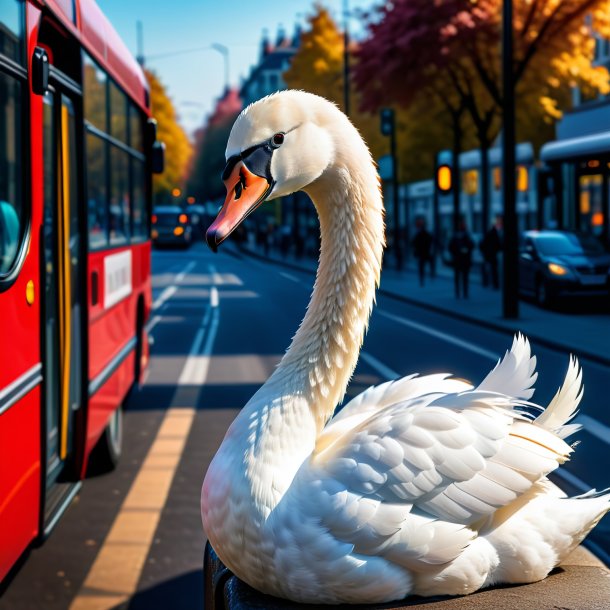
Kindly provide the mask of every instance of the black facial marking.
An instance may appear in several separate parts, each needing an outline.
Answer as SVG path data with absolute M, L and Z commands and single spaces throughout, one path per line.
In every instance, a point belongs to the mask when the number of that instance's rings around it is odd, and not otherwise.
M 235 166 L 239 161 L 243 161 L 248 170 L 259 177 L 266 178 L 270 184 L 273 180 L 270 172 L 271 158 L 273 151 L 281 146 L 284 141 L 285 136 L 285 132 L 278 132 L 270 139 L 257 145 L 248 148 L 238 154 L 230 156 L 222 173 L 222 180 L 225 181 L 229 178 Z

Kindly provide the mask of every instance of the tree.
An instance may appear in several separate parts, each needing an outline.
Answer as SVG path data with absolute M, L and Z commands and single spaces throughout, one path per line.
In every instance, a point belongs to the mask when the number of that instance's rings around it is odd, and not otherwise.
M 229 89 L 217 102 L 213 112 L 202 129 L 198 132 L 196 153 L 188 181 L 188 193 L 203 201 L 224 198 L 225 188 L 220 178 L 225 164 L 225 150 L 230 131 L 242 108 L 242 104 L 237 89 Z
M 461 127 L 460 113 L 465 112 L 468 119 L 467 126 L 475 131 L 482 154 L 481 177 L 484 224 L 488 221 L 489 192 L 487 158 L 487 150 L 500 129 L 503 100 L 500 82 L 499 48 L 502 0 L 433 0 L 435 10 L 430 10 L 430 0 L 395 0 L 390 4 L 380 7 L 368 20 L 369 38 L 360 46 L 356 77 L 365 108 L 372 109 L 389 102 L 411 105 L 419 95 L 435 96 L 455 125 Z M 610 28 L 610 0 L 530 0 L 515 3 L 514 34 L 515 58 L 514 67 L 520 135 L 529 139 L 528 126 L 539 126 L 545 119 L 556 119 L 560 106 L 567 102 L 570 86 L 579 85 L 587 92 L 608 92 L 608 73 L 603 69 L 592 65 L 593 51 L 590 28 L 586 26 L 585 17 L 590 14 L 592 25 L 605 34 Z
M 159 175 L 155 175 L 153 181 L 153 190 L 156 200 L 163 199 L 169 199 L 171 193 L 174 188 L 182 186 L 192 152 L 192 146 L 186 134 L 178 122 L 178 117 L 172 102 L 166 92 L 164 87 L 154 72 L 145 69 L 145 74 L 150 87 L 152 113 L 158 124 L 158 139 L 165 143 L 166 151 L 165 171 Z

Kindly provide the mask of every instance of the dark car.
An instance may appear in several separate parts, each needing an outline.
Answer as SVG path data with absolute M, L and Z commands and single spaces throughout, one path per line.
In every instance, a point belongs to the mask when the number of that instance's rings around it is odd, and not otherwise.
M 190 222 L 193 228 L 193 233 L 197 236 L 205 237 L 205 233 L 209 224 L 211 223 L 211 220 L 208 221 L 208 215 L 207 217 L 205 206 L 198 204 L 194 204 L 189 206 L 187 210 Z
M 180 246 L 186 248 L 190 246 L 192 239 L 192 228 L 188 216 L 180 206 L 158 206 L 153 209 L 151 237 L 154 245 Z
M 594 236 L 566 231 L 546 230 L 542 231 L 528 231 L 522 237 L 519 262 L 519 285 L 521 293 L 533 295 L 540 306 L 547 306 L 558 298 L 568 296 L 583 296 L 598 295 L 607 297 L 610 293 L 610 255 Z

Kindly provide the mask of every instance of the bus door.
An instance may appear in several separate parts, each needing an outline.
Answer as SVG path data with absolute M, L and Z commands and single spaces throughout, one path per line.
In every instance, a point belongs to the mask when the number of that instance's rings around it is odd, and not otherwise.
M 44 337 L 45 429 L 43 429 L 46 464 L 46 476 L 44 481 L 45 501 L 43 515 L 43 530 L 46 534 L 76 491 L 75 481 L 79 447 L 75 444 L 75 435 L 77 415 L 82 406 L 82 368 L 83 344 L 82 319 L 84 309 L 82 301 L 82 284 L 84 257 L 81 252 L 80 210 L 79 155 L 77 140 L 76 99 L 55 83 L 44 98 L 44 216 L 42 242 L 42 266 L 44 290 L 43 327 Z

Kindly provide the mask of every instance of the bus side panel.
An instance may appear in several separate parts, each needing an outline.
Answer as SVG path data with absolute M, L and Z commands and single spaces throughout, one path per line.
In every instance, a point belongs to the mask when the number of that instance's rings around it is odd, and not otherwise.
M 40 499 L 40 408 L 41 394 L 39 386 L 0 416 L 0 582 L 38 533 Z
M 116 408 L 122 403 L 134 380 L 134 359 L 135 351 L 132 351 L 129 355 L 111 376 L 98 392 L 89 398 L 89 408 L 87 428 L 87 435 L 84 464 L 85 468 L 91 451 L 99 439 L 107 424 L 109 418 Z
M 143 322 L 147 321 L 151 306 L 150 243 L 146 242 L 121 249 L 89 253 L 89 382 L 101 375 L 132 339 L 136 338 L 138 301 L 143 301 Z M 86 458 L 101 435 L 113 411 L 121 404 L 135 380 L 135 347 L 126 357 L 103 385 L 89 400 L 87 431 Z M 108 306 L 108 292 L 119 290 L 125 275 L 121 273 L 121 265 L 125 265 L 130 257 L 131 292 L 115 304 Z M 143 332 L 142 370 L 148 359 L 148 340 Z M 97 289 L 93 285 L 93 276 L 97 276 Z M 115 270 L 114 276 L 111 267 Z
M 137 287 L 133 271 L 133 255 L 132 248 L 95 252 L 90 253 L 89 260 L 89 380 L 94 380 L 111 362 L 114 357 L 118 355 L 123 347 L 135 336 L 136 320 Z M 108 296 L 113 290 L 116 295 L 121 289 L 121 285 L 130 285 L 129 294 L 116 303 L 108 302 Z M 126 279 L 122 268 L 130 262 L 127 257 L 131 258 L 130 269 L 131 279 Z M 97 298 L 94 297 L 93 277 L 97 277 Z M 107 285 L 111 281 L 115 282 L 113 286 Z

